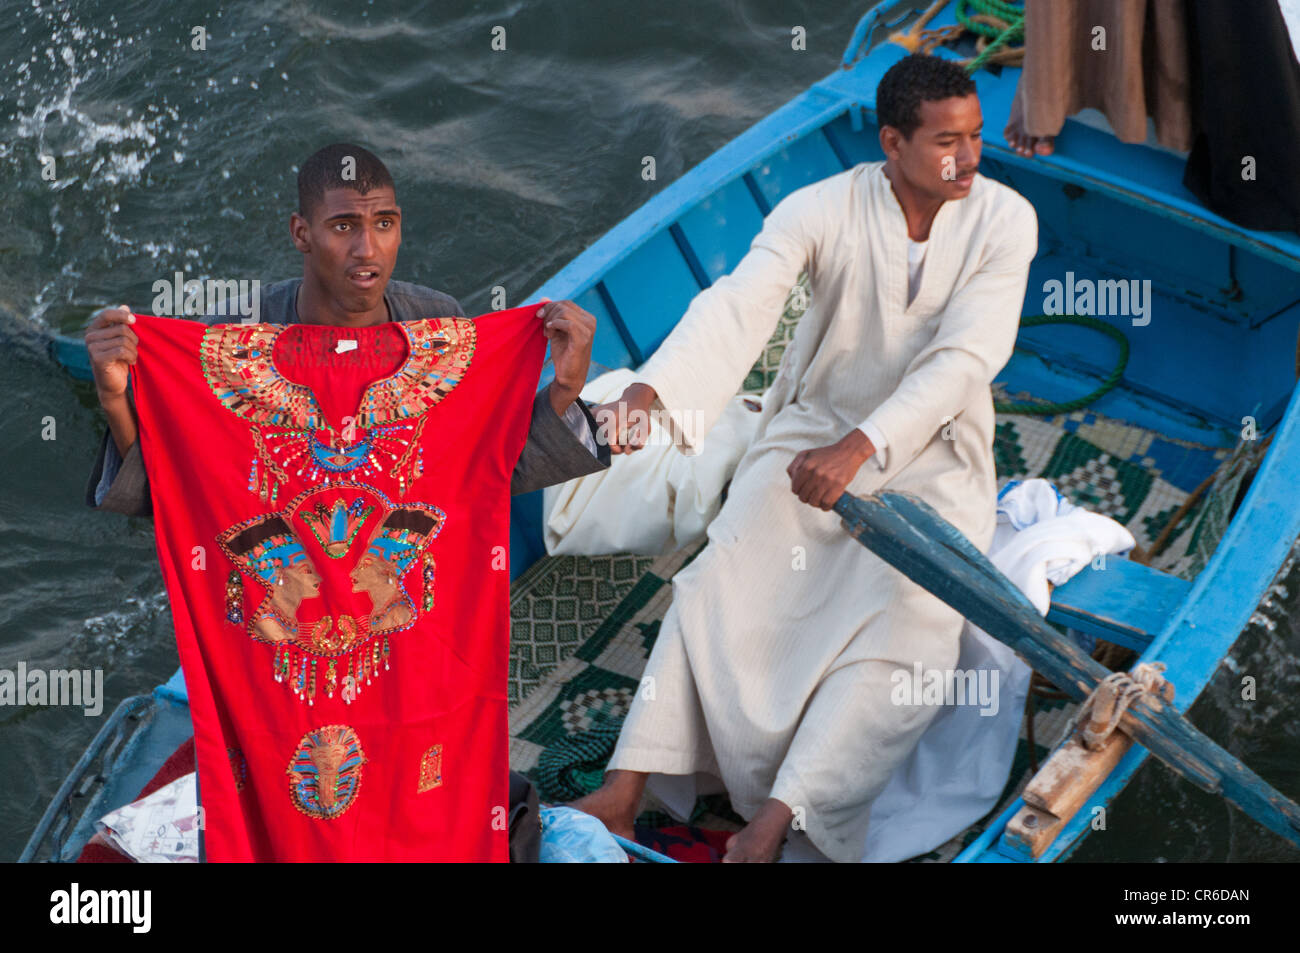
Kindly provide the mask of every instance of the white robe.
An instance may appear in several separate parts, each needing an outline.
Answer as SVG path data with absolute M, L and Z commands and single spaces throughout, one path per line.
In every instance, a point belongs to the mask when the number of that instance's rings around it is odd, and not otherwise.
M 549 555 L 628 553 L 643 555 L 666 555 L 703 540 L 708 525 L 720 510 L 722 490 L 754 437 L 762 400 L 735 395 L 711 431 L 708 452 L 686 455 L 676 452 L 652 419 L 646 446 L 632 454 L 614 456 L 609 467 L 543 490 L 544 542 Z M 615 369 L 585 384 L 580 395 L 583 400 L 600 403 L 616 400 L 637 377 L 632 369 Z M 625 518 L 629 499 L 637 502 L 638 518 Z
M 786 802 L 816 848 L 835 861 L 861 859 L 871 803 L 936 713 L 935 707 L 891 705 L 891 675 L 898 670 L 956 668 L 962 618 L 847 535 L 838 516 L 803 503 L 792 493 L 786 468 L 798 451 L 834 444 L 867 417 L 887 439 L 883 470 L 874 459 L 864 464 L 846 489 L 859 497 L 886 487 L 922 496 L 982 550 L 991 542 L 996 517 L 991 381 L 1011 355 L 1038 233 L 1033 207 L 1015 191 L 978 174 L 966 199 L 945 202 L 935 214 L 919 294 L 907 305 L 907 225 L 882 164 L 870 162 L 799 190 L 778 203 L 737 268 L 694 299 L 680 323 L 636 375 L 657 390 L 656 410 L 667 413 L 684 452 L 695 450 L 731 400 L 779 321 L 788 292 L 807 268 L 813 294 L 764 403 L 755 440 L 736 468 L 725 504 L 708 529 L 709 545 L 673 579 L 673 598 L 608 768 L 720 778 L 737 812 L 749 819 L 769 796 Z

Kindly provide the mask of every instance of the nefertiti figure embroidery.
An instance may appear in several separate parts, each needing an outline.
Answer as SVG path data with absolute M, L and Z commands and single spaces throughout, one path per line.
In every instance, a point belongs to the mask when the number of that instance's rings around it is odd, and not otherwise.
M 285 520 L 277 513 L 234 526 L 217 537 L 219 545 L 241 569 L 258 579 L 267 589 L 267 594 L 249 619 L 248 632 L 254 639 L 273 644 L 290 643 L 299 640 L 297 610 L 302 601 L 319 596 L 321 579 L 309 557 Z M 242 621 L 242 610 L 238 616 Z
M 417 616 L 416 607 L 402 581 L 405 575 L 431 540 L 436 537 L 442 526 L 446 514 L 436 508 L 416 504 L 401 506 L 389 513 L 372 535 L 350 576 L 354 592 L 364 592 L 369 595 L 372 607 L 369 618 L 370 632 L 390 634 L 410 626 Z

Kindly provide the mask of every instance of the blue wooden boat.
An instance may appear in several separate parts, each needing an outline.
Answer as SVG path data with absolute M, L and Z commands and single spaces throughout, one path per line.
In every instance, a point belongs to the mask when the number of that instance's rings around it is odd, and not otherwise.
M 1060 439 L 1090 444 L 1103 424 L 1146 435 L 1136 453 L 1115 447 L 1092 460 L 1093 485 L 1073 484 L 1085 503 L 1102 499 L 1127 477 L 1179 485 L 1184 500 L 1201 501 L 1200 549 L 1165 567 L 1114 559 L 1102 570 L 1087 569 L 1055 591 L 1049 621 L 1136 651 L 1142 661 L 1164 663 L 1179 714 L 1187 711 L 1251 620 L 1269 623 L 1259 606 L 1291 568 L 1300 520 L 1292 489 L 1300 479 L 1300 406 L 1296 399 L 1296 344 L 1300 321 L 1300 236 L 1245 230 L 1203 208 L 1182 185 L 1184 158 L 1152 146 L 1123 144 L 1093 123 L 1068 120 L 1051 157 L 1023 159 L 1001 137 L 1020 70 L 1006 66 L 974 74 L 986 122 L 981 173 L 1014 187 L 1037 207 L 1040 249 L 1031 269 L 1025 315 L 1039 314 L 1046 281 L 1149 280 L 1151 319 L 1140 323 L 1128 315 L 1097 315 L 1126 339 L 1127 362 L 1117 383 L 1079 413 L 1055 415 Z M 534 297 L 571 298 L 599 319 L 593 359 L 605 368 L 636 367 L 655 350 L 695 295 L 737 265 L 770 209 L 789 192 L 863 162 L 881 160 L 873 102 L 878 79 L 908 51 L 886 37 L 915 15 L 881 3 L 862 18 L 837 69 L 665 188 L 540 287 Z M 96 816 L 131 799 L 190 730 L 184 687 L 179 671 L 165 686 L 123 703 L 60 789 L 22 859 L 75 860 Z M 1027 327 L 997 384 L 1007 393 L 1060 403 L 1094 391 L 1116 368 L 1115 337 L 1080 326 Z M 1150 752 L 1135 744 L 1041 853 L 1031 857 L 1007 835 L 1007 824 L 1025 805 L 1015 793 L 1029 777 L 1022 769 L 1001 807 L 939 858 L 967 862 L 1064 860 L 1088 837 L 1095 808 L 1111 805 Z M 527 586 L 548 558 L 543 545 L 541 493 L 513 502 L 512 571 L 516 585 Z M 1130 527 L 1146 519 L 1147 541 L 1184 515 L 1153 508 L 1145 517 L 1126 511 Z M 85 372 L 84 346 L 72 339 L 58 339 L 55 354 L 74 373 Z M 956 23 L 952 7 L 940 10 L 929 27 Z M 958 58 L 972 54 L 968 43 L 934 53 Z M 1030 427 L 1006 414 L 1007 432 Z M 1247 475 L 1251 456 L 1263 462 Z

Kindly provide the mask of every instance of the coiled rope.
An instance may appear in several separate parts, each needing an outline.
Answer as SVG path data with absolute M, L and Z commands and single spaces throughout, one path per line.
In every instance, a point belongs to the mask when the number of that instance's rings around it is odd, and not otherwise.
M 995 402 L 994 407 L 996 412 L 1026 415 L 1052 416 L 1075 411 L 1091 404 L 1113 389 L 1121 380 L 1129 359 L 1130 346 L 1127 338 L 1121 330 L 1094 317 L 1079 315 L 1038 315 L 1022 317 L 1020 324 L 1021 328 L 1058 324 L 1066 324 L 1090 328 L 1109 336 L 1119 344 L 1120 353 L 1115 367 L 1096 389 L 1078 398 L 1063 402 L 1030 401 L 1022 402 Z
M 963 65 L 972 73 L 993 61 L 1001 65 L 1018 65 L 1023 62 L 1024 16 L 1023 4 L 1008 2 L 1004 0 L 957 0 L 955 15 L 960 25 L 981 38 L 977 43 L 977 55 Z M 1018 41 L 1023 45 L 1013 48 L 1008 45 Z
M 914 53 L 929 53 L 938 45 L 957 40 L 966 31 L 976 35 L 976 56 L 962 63 L 971 74 L 986 65 L 1018 66 L 1023 62 L 1024 14 L 1023 4 L 1009 0 L 958 0 L 955 12 L 957 24 L 929 30 L 926 26 L 951 0 L 936 0 L 907 31 L 895 33 L 888 39 Z M 1010 46 L 1018 41 L 1022 45 Z

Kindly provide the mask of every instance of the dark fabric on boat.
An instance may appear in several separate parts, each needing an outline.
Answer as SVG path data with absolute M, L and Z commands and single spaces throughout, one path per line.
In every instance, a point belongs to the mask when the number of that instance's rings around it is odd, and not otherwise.
M 1196 131 L 1184 175 L 1184 184 L 1209 209 L 1244 228 L 1300 232 L 1300 177 L 1295 174 L 1294 153 L 1300 141 L 1300 70 L 1285 21 L 1276 2 L 1225 3 L 1220 0 L 1191 0 L 1189 30 L 1193 62 L 1193 96 Z M 1256 179 L 1243 179 L 1243 159 L 1254 157 Z

